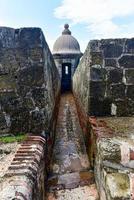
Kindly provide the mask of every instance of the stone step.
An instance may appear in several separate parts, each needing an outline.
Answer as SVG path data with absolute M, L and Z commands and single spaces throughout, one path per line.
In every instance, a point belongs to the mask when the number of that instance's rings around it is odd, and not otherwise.
M 48 185 L 49 191 L 50 191 L 66 189 L 71 189 L 76 188 L 80 186 L 83 186 L 92 184 L 96 181 L 94 179 L 94 175 L 92 171 L 80 171 L 82 172 L 77 172 L 71 173 L 60 175 L 53 175 L 53 176 L 48 178 L 47 187 Z

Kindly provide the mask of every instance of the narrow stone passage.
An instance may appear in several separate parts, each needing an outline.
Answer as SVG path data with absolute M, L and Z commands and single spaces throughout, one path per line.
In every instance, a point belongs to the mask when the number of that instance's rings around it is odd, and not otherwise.
M 66 93 L 61 96 L 60 107 L 57 122 L 56 135 L 51 165 L 51 174 L 48 180 L 48 189 L 49 189 L 47 197 L 48 200 L 58 199 L 59 200 L 75 200 L 79 199 L 89 200 L 93 200 L 97 199 L 97 194 L 96 189 L 94 183 L 94 177 L 93 173 L 90 169 L 90 166 L 87 154 L 81 127 L 80 126 L 76 107 L 74 99 L 72 93 Z

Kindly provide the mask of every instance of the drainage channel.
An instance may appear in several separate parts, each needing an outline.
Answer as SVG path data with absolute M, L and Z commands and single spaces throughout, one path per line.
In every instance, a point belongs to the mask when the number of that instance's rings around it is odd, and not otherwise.
M 94 179 L 94 172 L 90 169 L 90 165 L 87 154 L 83 135 L 82 130 L 80 126 L 76 107 L 74 98 L 71 93 L 66 93 L 61 96 L 58 118 L 57 121 L 55 141 L 52 158 L 50 166 L 50 172 L 48 178 L 47 187 L 47 200 L 56 200 L 54 199 L 63 200 L 61 199 L 68 200 L 97 200 L 98 198 L 97 192 Z

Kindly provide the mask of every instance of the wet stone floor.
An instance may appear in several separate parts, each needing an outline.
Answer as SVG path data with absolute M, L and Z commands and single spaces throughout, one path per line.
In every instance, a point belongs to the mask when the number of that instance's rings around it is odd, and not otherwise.
M 47 200 L 56 200 L 54 199 L 63 200 L 61 199 L 68 200 L 94 200 L 98 199 L 97 194 L 96 188 L 94 182 L 94 174 L 90 169 L 90 165 L 86 151 L 82 130 L 80 126 L 75 103 L 74 99 L 72 94 L 66 93 L 61 96 L 61 98 L 58 117 L 57 121 L 55 141 L 51 165 L 51 171 L 50 175 L 48 179 L 48 187 Z

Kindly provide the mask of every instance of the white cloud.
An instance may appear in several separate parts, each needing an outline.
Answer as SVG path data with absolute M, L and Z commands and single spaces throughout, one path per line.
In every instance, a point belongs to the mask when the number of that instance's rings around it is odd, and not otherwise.
M 56 8 L 54 13 L 57 18 L 71 20 L 72 23 L 75 24 L 81 23 L 86 25 L 91 33 L 91 37 L 94 38 L 125 37 L 130 37 L 134 36 L 134 23 L 129 23 L 127 24 L 123 23 L 123 19 L 126 17 L 134 18 L 134 0 L 63 0 L 61 4 L 58 8 Z M 116 24 L 114 19 L 118 19 L 120 23 Z

